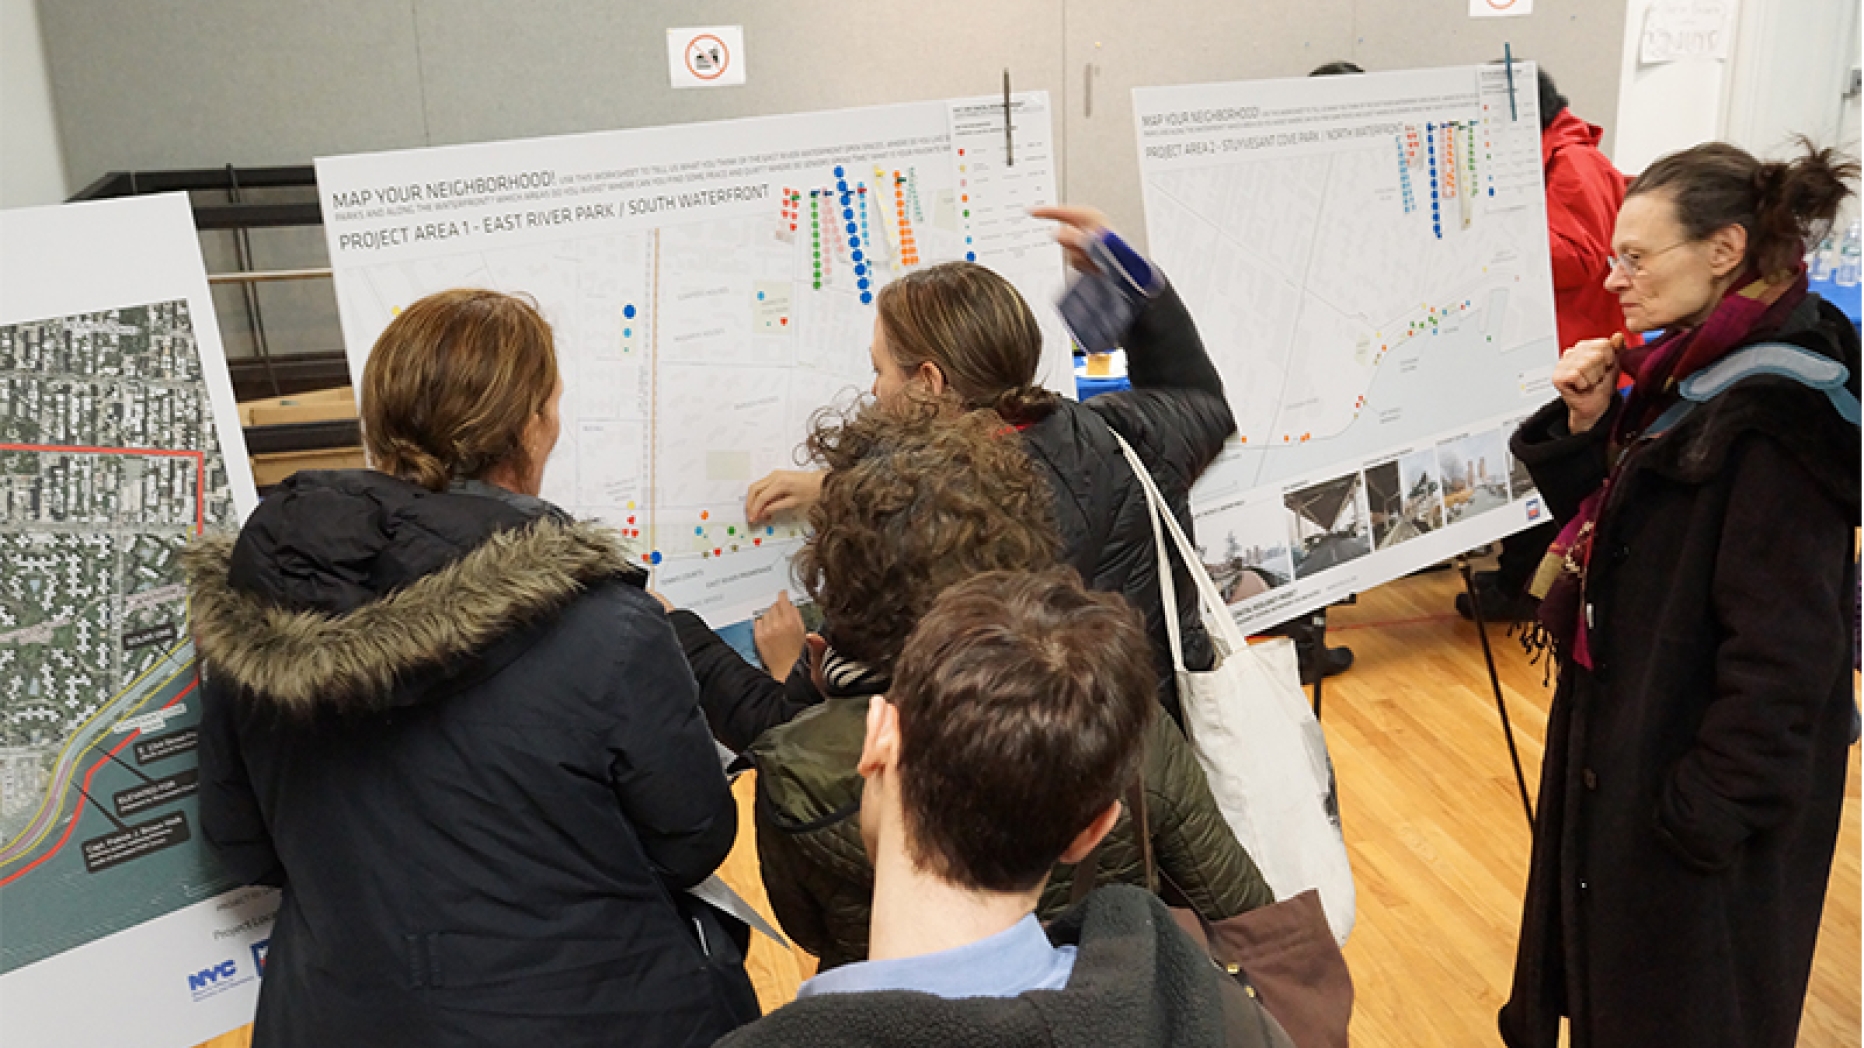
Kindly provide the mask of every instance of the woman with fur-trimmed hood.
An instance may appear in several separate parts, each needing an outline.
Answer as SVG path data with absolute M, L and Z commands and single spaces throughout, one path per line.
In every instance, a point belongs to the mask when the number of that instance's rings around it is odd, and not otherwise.
M 201 820 L 206 837 L 237 878 L 283 888 L 254 1030 L 254 1045 L 707 1045 L 757 1013 L 735 946 L 684 891 L 714 871 L 734 841 L 736 812 L 674 633 L 609 534 L 572 520 L 535 496 L 558 429 L 559 383 L 550 328 L 530 305 L 496 292 L 458 290 L 423 298 L 398 316 L 375 345 L 362 380 L 364 433 L 376 470 L 298 473 L 263 503 L 237 538 L 206 539 L 188 552 L 192 622 L 203 671 Z

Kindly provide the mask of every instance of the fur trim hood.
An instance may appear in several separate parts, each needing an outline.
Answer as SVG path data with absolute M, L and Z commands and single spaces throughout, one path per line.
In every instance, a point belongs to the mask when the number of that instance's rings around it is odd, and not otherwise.
M 190 591 L 190 617 L 197 653 L 211 673 L 269 703 L 303 716 L 319 709 L 359 711 L 404 704 L 408 699 L 395 693 L 423 679 L 448 676 L 503 639 L 562 610 L 587 588 L 603 579 L 635 573 L 612 531 L 547 515 L 515 527 L 500 527 L 446 562 L 353 607 L 331 607 L 277 598 L 277 586 L 249 584 L 243 576 L 285 576 L 303 566 L 287 556 L 299 552 L 280 543 L 280 552 L 252 550 L 265 539 L 257 514 L 241 536 L 209 535 L 196 541 L 182 554 Z

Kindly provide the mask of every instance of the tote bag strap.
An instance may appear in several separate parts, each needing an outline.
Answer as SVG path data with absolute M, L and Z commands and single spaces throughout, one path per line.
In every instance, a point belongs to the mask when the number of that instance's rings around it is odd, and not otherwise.
M 1138 454 L 1117 431 L 1112 433 L 1145 492 L 1151 512 L 1159 563 L 1160 588 L 1176 671 L 1185 672 L 1173 573 L 1160 526 L 1171 535 L 1189 576 L 1198 591 L 1204 620 L 1215 627 L 1227 653 L 1240 653 L 1247 644 L 1202 562 L 1197 550 L 1185 534 Z
M 1165 622 L 1174 669 L 1179 674 L 1186 672 L 1173 571 L 1160 521 L 1161 517 L 1170 519 L 1169 510 L 1152 481 L 1148 470 L 1136 452 L 1118 432 L 1109 427 L 1134 473 L 1139 480 L 1147 499 L 1157 561 L 1157 574 L 1162 606 L 1161 612 Z

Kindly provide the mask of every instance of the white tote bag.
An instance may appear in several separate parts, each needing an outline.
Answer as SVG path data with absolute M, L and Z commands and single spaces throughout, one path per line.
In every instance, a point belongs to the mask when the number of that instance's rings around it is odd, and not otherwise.
M 1215 586 L 1139 456 L 1116 432 L 1125 456 L 1145 490 L 1151 509 L 1162 601 L 1187 735 L 1228 825 L 1281 901 L 1312 888 L 1318 890 L 1333 935 L 1344 945 L 1355 919 L 1354 881 L 1338 820 L 1332 771 L 1324 736 L 1300 685 L 1292 641 L 1285 638 L 1252 646 L 1241 634 Z M 1201 616 L 1217 654 L 1217 664 L 1207 672 L 1186 670 L 1173 573 L 1165 542 L 1168 531 L 1199 592 Z

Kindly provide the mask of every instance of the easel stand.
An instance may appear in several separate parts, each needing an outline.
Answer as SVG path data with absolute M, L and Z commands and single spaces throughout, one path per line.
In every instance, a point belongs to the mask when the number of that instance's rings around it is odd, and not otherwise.
M 1486 630 L 1486 622 L 1469 557 L 1462 554 L 1456 558 L 1456 564 L 1464 582 L 1498 712 L 1510 755 L 1521 800 L 1531 831 L 1534 824 L 1534 813 L 1491 646 Z M 1316 687 L 1316 710 L 1319 703 L 1318 681 Z

